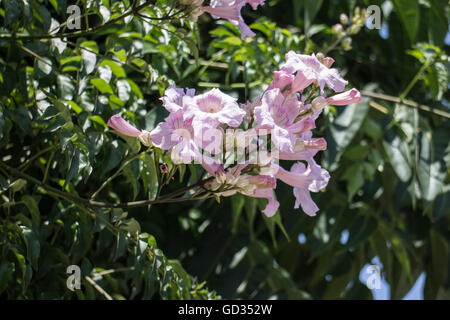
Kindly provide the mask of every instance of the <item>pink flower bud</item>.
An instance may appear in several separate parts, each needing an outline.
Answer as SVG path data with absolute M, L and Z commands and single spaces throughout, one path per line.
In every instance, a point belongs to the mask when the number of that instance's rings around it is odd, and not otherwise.
M 314 138 L 310 140 L 305 140 L 303 143 L 305 148 L 320 150 L 326 150 L 327 148 L 327 143 L 325 139 L 323 138 Z
M 327 100 L 328 104 L 336 106 L 341 106 L 348 105 L 353 103 L 357 103 L 361 102 L 362 97 L 360 92 L 356 89 L 354 88 L 350 90 L 334 96 L 328 98 Z
M 330 67 L 334 64 L 335 60 L 333 58 L 329 57 L 325 57 L 322 62 L 327 68 L 332 68 Z
M 138 137 L 141 135 L 141 131 L 137 129 L 125 120 L 118 114 L 116 114 L 109 119 L 107 125 L 124 135 L 134 137 Z

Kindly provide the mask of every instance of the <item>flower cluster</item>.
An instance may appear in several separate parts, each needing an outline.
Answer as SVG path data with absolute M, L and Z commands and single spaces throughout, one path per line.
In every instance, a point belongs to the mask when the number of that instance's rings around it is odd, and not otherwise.
M 215 88 L 202 94 L 196 94 L 195 90 L 169 87 L 161 99 L 164 107 L 169 113 L 168 117 L 150 132 L 138 130 L 117 115 L 109 119 L 108 126 L 125 135 L 139 138 L 145 145 L 150 145 L 168 151 L 173 163 L 199 163 L 206 171 L 210 177 L 203 187 L 219 196 L 229 196 L 238 193 L 251 197 L 268 199 L 268 204 L 263 212 L 269 217 L 275 214 L 279 206 L 273 194 L 279 180 L 293 187 L 293 193 L 296 199 L 295 208 L 301 207 L 306 214 L 314 216 L 319 209 L 312 199 L 309 192 L 318 192 L 327 186 L 330 176 L 328 172 L 317 164 L 313 157 L 320 151 L 328 148 L 324 138 L 314 138 L 312 131 L 316 126 L 316 120 L 326 105 L 343 106 L 361 101 L 361 93 L 356 89 L 345 90 L 348 83 L 332 66 L 334 60 L 321 54 L 313 55 L 303 55 L 292 52 L 287 53 L 285 63 L 281 65 L 281 70 L 275 72 L 273 80 L 261 96 L 253 101 L 239 104 L 236 99 Z M 290 170 L 286 170 L 279 164 L 280 160 L 295 161 Z
M 209 6 L 202 6 L 204 0 L 181 0 L 180 4 L 190 10 L 190 20 L 196 21 L 200 15 L 206 12 L 210 14 L 215 18 L 220 18 L 228 20 L 234 25 L 240 28 L 241 32 L 241 38 L 243 39 L 247 36 L 253 37 L 255 34 L 248 26 L 243 19 L 241 15 L 241 9 L 247 4 L 251 5 L 252 9 L 256 10 L 259 5 L 264 6 L 264 0 L 211 0 Z

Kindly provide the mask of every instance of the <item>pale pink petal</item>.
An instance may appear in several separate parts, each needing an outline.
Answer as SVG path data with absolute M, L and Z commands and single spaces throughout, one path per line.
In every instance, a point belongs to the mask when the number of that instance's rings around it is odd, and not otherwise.
M 303 72 L 307 71 L 312 73 L 316 81 L 320 88 L 322 95 L 324 92 L 324 88 L 326 84 L 330 88 L 336 92 L 341 92 L 345 90 L 345 86 L 349 83 L 342 78 L 337 69 L 333 69 L 329 68 L 323 64 L 313 55 L 302 55 L 291 51 L 286 54 L 286 62 L 281 66 L 281 70 L 290 73 L 296 72 L 300 70 Z
M 294 79 L 291 86 L 291 91 L 292 93 L 299 92 L 303 92 L 303 90 L 309 86 L 315 81 L 315 75 L 307 69 L 305 70 L 298 70 Z
M 293 83 L 294 77 L 292 74 L 282 71 L 275 71 L 274 74 L 274 78 L 267 90 L 272 90 L 270 89 L 278 88 L 282 90 Z
M 293 153 L 285 152 L 279 152 L 278 157 L 281 160 L 289 160 L 294 161 L 305 160 L 309 159 L 313 157 L 317 154 L 319 150 L 317 149 L 306 149 L 306 148 L 299 151 Z
M 311 216 L 315 216 L 317 211 L 319 211 L 319 209 L 315 203 L 312 199 L 310 194 L 307 190 L 299 188 L 294 188 L 293 191 L 294 195 L 296 199 L 294 208 L 297 209 L 301 206 L 303 211 L 308 215 Z
M 267 217 L 271 217 L 274 216 L 278 209 L 280 204 L 276 199 L 275 201 L 274 193 L 273 189 L 256 189 L 254 192 L 253 197 L 260 198 L 265 198 L 269 201 L 266 207 L 263 211 L 263 212 Z
M 169 86 L 165 91 L 165 95 L 161 99 L 163 102 L 163 106 L 170 112 L 174 112 L 178 110 L 183 109 L 183 99 L 186 95 L 187 96 L 193 97 L 195 94 L 195 89 L 187 89 L 177 88 L 173 86 Z
M 185 100 L 186 107 L 185 112 L 185 117 L 194 119 L 195 126 L 202 124 L 207 124 L 213 126 L 217 126 L 222 123 L 232 127 L 237 127 L 242 123 L 243 119 L 246 114 L 245 110 L 241 109 L 238 104 L 236 99 L 222 92 L 218 89 L 213 89 L 203 94 Z

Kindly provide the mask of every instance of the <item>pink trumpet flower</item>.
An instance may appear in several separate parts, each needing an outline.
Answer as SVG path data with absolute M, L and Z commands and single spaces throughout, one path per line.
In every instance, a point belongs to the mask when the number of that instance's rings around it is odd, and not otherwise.
M 231 127 L 238 127 L 246 114 L 245 110 L 240 108 L 235 98 L 225 94 L 218 89 L 213 89 L 208 92 L 191 98 L 187 98 L 185 102 L 186 106 L 184 113 L 185 117 L 189 118 L 193 117 L 195 124 L 202 125 L 207 123 L 217 127 L 220 124 L 226 124 Z
M 182 109 L 184 109 L 184 98 L 185 96 L 192 97 L 195 95 L 195 89 L 187 89 L 177 88 L 173 86 L 169 86 L 165 91 L 165 96 L 159 99 L 163 101 L 163 105 L 169 112 L 173 112 Z
M 301 55 L 291 51 L 286 54 L 286 63 L 282 64 L 281 70 L 289 73 L 300 72 L 306 72 L 311 73 L 319 86 L 322 94 L 323 94 L 325 85 L 336 92 L 343 92 L 348 82 L 342 78 L 337 69 L 333 69 L 329 68 L 319 61 L 315 55 Z

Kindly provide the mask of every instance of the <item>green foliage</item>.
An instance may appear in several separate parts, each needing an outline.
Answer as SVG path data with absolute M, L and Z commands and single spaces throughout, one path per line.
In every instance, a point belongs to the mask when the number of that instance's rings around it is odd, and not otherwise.
M 225 21 L 215 22 L 204 14 L 196 24 L 185 19 L 182 12 L 174 19 L 166 19 L 178 11 L 170 0 L 146 1 L 77 1 L 82 9 L 81 30 L 69 30 L 66 24 L 69 1 L 2 0 L 0 6 L 0 254 L 0 297 L 15 299 L 106 299 L 87 279 L 94 281 L 114 299 L 214 299 L 219 298 L 278 299 L 372 299 L 372 293 L 359 280 L 360 269 L 378 255 L 384 276 L 391 287 L 391 298 L 402 299 L 422 272 L 426 272 L 425 299 L 450 297 L 448 269 L 450 201 L 450 161 L 449 120 L 439 114 L 450 113 L 448 89 L 448 46 L 443 44 L 448 25 L 448 1 L 270 1 L 255 13 L 246 8 L 243 12 L 257 38 L 241 40 L 238 28 Z M 281 206 L 278 214 L 269 220 L 260 212 L 266 201 L 236 196 L 219 201 L 212 199 L 120 209 L 91 205 L 86 199 L 116 203 L 155 199 L 197 182 L 201 174 L 194 166 L 175 166 L 166 154 L 143 149 L 138 141 L 111 132 L 105 123 L 116 112 L 139 127 L 151 131 L 166 115 L 159 99 L 170 84 L 202 90 L 217 86 L 244 101 L 260 96 L 289 50 L 308 54 L 321 51 L 336 59 L 335 66 L 345 73 L 353 88 L 402 98 L 396 102 L 365 97 L 361 103 L 345 107 L 327 108 L 319 120 L 317 134 L 326 138 L 329 147 L 319 161 L 333 176 L 325 192 L 313 196 L 321 210 L 313 219 L 294 209 L 292 192 L 280 182 L 276 193 Z M 356 5 L 363 7 L 381 3 L 390 37 L 382 39 L 377 30 L 363 29 L 352 37 L 352 51 L 348 51 L 331 31 L 342 12 L 352 17 Z M 80 265 L 82 273 L 82 289 L 71 292 L 66 286 L 68 265 Z M 402 99 L 413 100 L 435 112 L 413 108 Z M 170 172 L 161 175 L 159 165 L 166 162 Z M 344 230 L 350 235 L 346 243 L 339 241 Z M 135 15 L 133 5 L 145 4 Z M 300 234 L 307 239 L 303 244 L 297 241 Z

